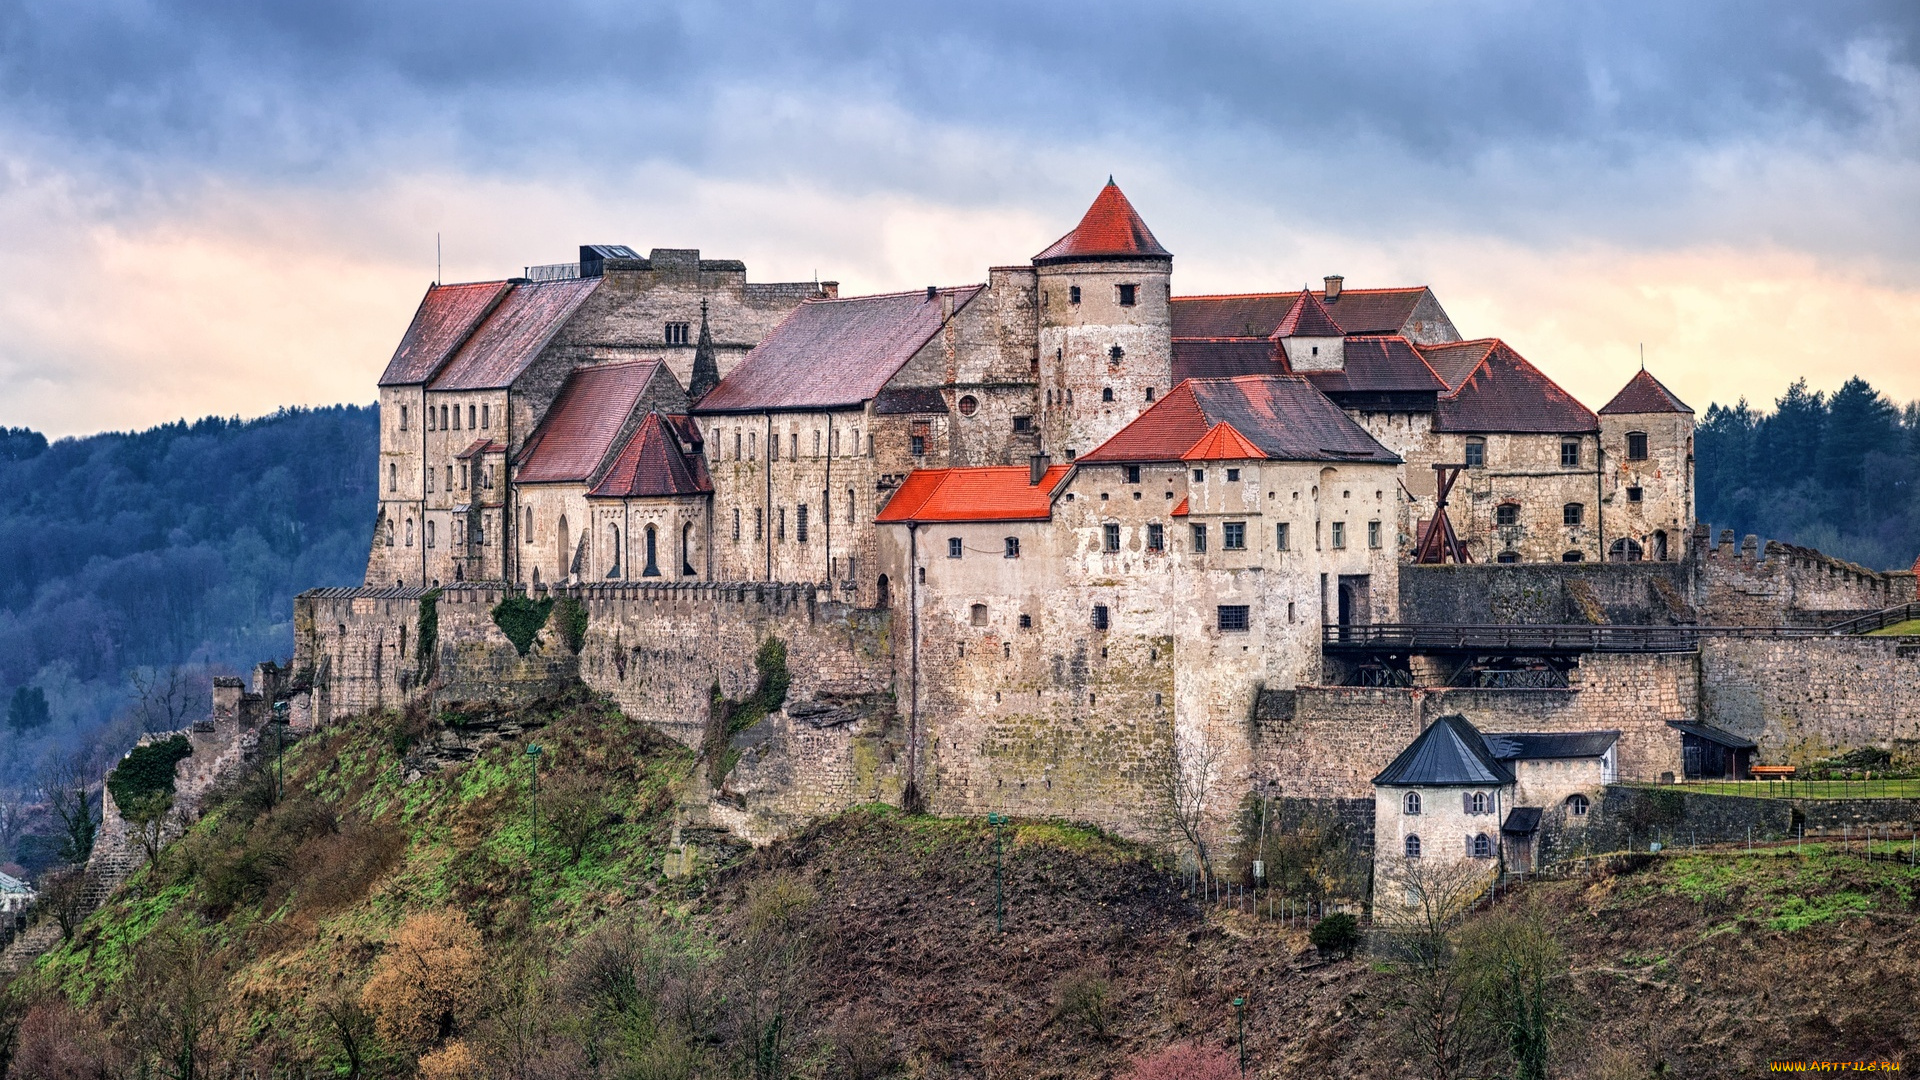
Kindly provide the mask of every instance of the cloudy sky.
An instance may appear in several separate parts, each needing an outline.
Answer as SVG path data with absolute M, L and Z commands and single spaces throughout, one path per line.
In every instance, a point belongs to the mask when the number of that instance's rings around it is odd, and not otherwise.
M 1111 172 L 1175 257 L 1176 292 L 1258 291 L 1344 274 L 1350 287 L 1430 283 L 1467 336 L 1500 335 L 1594 407 L 1646 362 L 1690 403 L 1772 398 L 1797 375 L 1827 389 L 1858 372 L 1901 401 L 1920 398 L 1920 4 L 1889 3 L 1637 2 L 1082 3 L 502 3 L 0 0 L 0 421 L 66 435 L 213 413 L 255 415 L 281 405 L 364 401 L 435 268 L 435 234 L 442 236 L 445 281 L 507 276 L 529 263 L 568 261 L 582 241 L 688 248 L 747 261 L 754 280 L 840 279 L 845 293 L 981 280 L 985 266 L 1024 260 L 1071 226 Z

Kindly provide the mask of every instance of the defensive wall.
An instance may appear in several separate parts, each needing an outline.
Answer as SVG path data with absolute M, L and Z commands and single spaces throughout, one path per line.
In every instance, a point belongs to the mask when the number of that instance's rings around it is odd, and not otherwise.
M 1803 764 L 1854 748 L 1874 745 L 1910 759 L 1920 752 L 1920 640 L 1895 637 L 1839 636 L 1804 639 L 1718 636 L 1703 639 L 1700 654 L 1702 715 L 1714 725 L 1758 742 L 1758 762 Z

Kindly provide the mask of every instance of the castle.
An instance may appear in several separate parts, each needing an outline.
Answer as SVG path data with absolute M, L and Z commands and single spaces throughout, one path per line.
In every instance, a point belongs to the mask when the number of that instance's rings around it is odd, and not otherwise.
M 786 708 L 730 738 L 738 761 L 709 794 L 715 821 L 756 839 L 859 800 L 922 801 L 940 811 L 1053 813 L 1144 833 L 1172 781 L 1222 818 L 1248 793 L 1355 800 L 1436 717 L 1460 712 L 1486 732 L 1612 733 L 1606 775 L 1636 781 L 1688 775 L 1687 726 L 1753 742 L 1766 757 L 1920 736 L 1920 705 L 1906 697 L 1912 658 L 1881 639 L 1830 636 L 1822 625 L 1915 599 L 1912 575 L 1880 574 L 1803 549 L 1715 542 L 1694 516 L 1692 411 L 1645 370 L 1595 413 L 1499 339 L 1463 340 L 1430 288 L 1349 289 L 1334 275 L 1320 289 L 1188 298 L 1172 293 L 1172 256 L 1110 181 L 1075 228 L 1023 264 L 989 268 L 984 283 L 842 298 L 834 282 L 751 284 L 742 264 L 678 250 L 583 246 L 579 262 L 503 281 L 430 287 L 381 380 L 380 501 L 363 588 L 309 592 L 297 601 L 295 678 L 315 724 L 431 691 L 439 700 L 508 699 L 573 674 L 692 745 L 710 744 L 723 703 L 752 691 L 760 642 L 784 643 L 793 682 Z M 508 594 L 575 597 L 589 617 L 576 649 L 546 636 L 519 655 L 489 617 Z

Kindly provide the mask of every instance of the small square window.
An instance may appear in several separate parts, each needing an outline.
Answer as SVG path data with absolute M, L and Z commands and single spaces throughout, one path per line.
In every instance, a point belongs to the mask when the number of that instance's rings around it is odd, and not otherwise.
M 1381 523 L 1377 521 L 1370 521 L 1367 527 L 1368 547 L 1375 550 L 1382 548 L 1382 534 Z
M 1276 543 L 1276 550 L 1284 552 L 1290 550 L 1290 531 L 1288 523 L 1278 523 L 1276 527 L 1275 537 Z
M 1069 300 L 1070 304 L 1078 305 L 1081 301 L 1081 288 L 1077 285 L 1069 287 Z
M 1195 483 L 1205 483 L 1205 471 L 1202 469 L 1194 469 L 1192 472 L 1192 481 Z
M 1165 550 L 1165 538 L 1164 527 L 1157 523 L 1147 525 L 1147 550 L 1154 552 L 1160 552 Z
M 1485 439 L 1474 438 L 1468 440 L 1465 445 L 1465 464 L 1470 468 L 1482 468 L 1485 464 Z
M 1230 483 L 1236 483 L 1240 481 L 1240 474 L 1241 470 L 1238 468 L 1228 468 L 1226 471 L 1226 481 Z
M 1503 503 L 1496 508 L 1496 524 L 1502 526 L 1514 526 L 1519 524 L 1520 506 L 1516 503 Z
M 1031 629 L 1032 625 L 1032 616 L 1024 613 L 1018 616 L 1018 624 L 1020 629 Z
M 970 621 L 973 626 L 983 626 L 987 625 L 988 610 L 985 604 L 972 604 L 970 611 Z
M 1246 526 L 1244 522 L 1225 522 L 1223 526 L 1223 550 L 1244 550 L 1246 546 L 1245 539 Z
M 1567 503 L 1563 508 L 1563 524 L 1567 526 L 1578 526 L 1583 523 L 1584 515 L 1584 505 L 1580 503 Z
M 1145 388 L 1145 400 L 1150 403 L 1155 401 L 1155 388 L 1151 386 Z
M 1137 284 L 1119 284 L 1118 289 L 1118 301 L 1121 306 L 1132 306 L 1136 305 Z
M 1247 633 L 1250 625 L 1250 608 L 1246 605 L 1220 605 L 1217 609 L 1217 630 L 1222 633 Z
M 954 537 L 947 540 L 947 557 L 951 559 L 962 558 L 964 547 L 962 538 Z
M 1193 549 L 1195 553 L 1203 553 L 1207 551 L 1207 527 L 1203 524 L 1195 524 L 1191 526 L 1192 531 Z
M 1032 431 L 1032 420 L 1030 416 L 1016 416 L 1012 418 L 1012 428 L 1015 433 L 1026 433 Z
M 1018 537 L 1006 537 L 1004 540 L 1004 557 L 1009 559 L 1018 558 L 1020 555 L 1020 542 Z
M 1639 503 L 1643 501 L 1643 489 L 1637 486 L 1627 488 L 1627 496 L 1630 503 Z
M 1565 468 L 1577 468 L 1580 464 L 1580 441 L 1573 439 L 1564 439 L 1561 444 L 1561 465 Z
M 1108 606 L 1097 604 L 1092 607 L 1092 617 L 1091 624 L 1093 629 L 1100 630 L 1106 630 L 1110 628 L 1110 618 Z
M 1141 482 L 1141 467 L 1137 465 L 1130 465 L 1126 467 L 1126 482 L 1132 484 L 1137 484 Z
M 1335 549 L 1344 549 L 1346 545 L 1346 531 L 1344 522 L 1332 522 L 1331 527 L 1331 546 Z
M 923 457 L 926 452 L 926 435 L 910 435 L 910 452 L 913 457 Z
M 1113 553 L 1120 551 L 1121 531 L 1120 526 L 1116 523 L 1108 523 L 1103 526 L 1103 547 L 1106 552 Z

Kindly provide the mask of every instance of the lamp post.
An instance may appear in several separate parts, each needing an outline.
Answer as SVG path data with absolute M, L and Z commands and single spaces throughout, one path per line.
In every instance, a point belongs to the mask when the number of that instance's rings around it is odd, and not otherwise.
M 276 805 L 284 796 L 284 742 L 288 722 L 289 702 L 279 701 L 272 705 L 272 722 L 274 729 L 276 749 L 276 776 L 274 798 Z
M 537 852 L 538 826 L 537 801 L 537 765 L 542 749 L 538 743 L 527 745 L 526 752 L 530 768 L 529 778 L 530 796 L 530 836 L 529 841 L 530 863 Z
M 1242 1077 L 1246 1074 L 1248 1062 L 1245 1034 L 1245 997 L 1237 997 L 1232 1000 L 1232 1005 L 1236 1010 L 1238 1022 L 1239 1066 Z
M 996 923 L 996 933 L 1004 933 L 1004 900 L 1002 838 L 1001 828 L 1006 822 L 1006 816 L 998 813 L 990 813 L 987 820 L 994 830 L 996 862 L 996 903 L 995 907 Z

